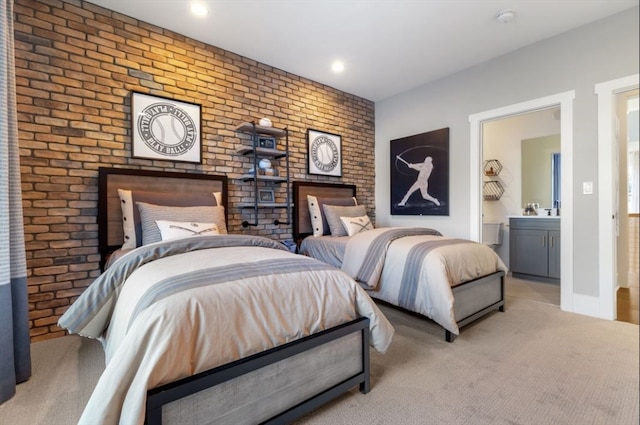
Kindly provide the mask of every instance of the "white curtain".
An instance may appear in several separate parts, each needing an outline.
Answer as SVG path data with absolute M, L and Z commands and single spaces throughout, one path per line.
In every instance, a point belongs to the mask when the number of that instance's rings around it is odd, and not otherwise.
M 21 192 L 15 85 L 13 15 L 13 0 L 0 0 L 0 103 L 0 171 L 0 404 L 15 395 L 16 384 L 26 380 L 31 376 L 26 267 Z

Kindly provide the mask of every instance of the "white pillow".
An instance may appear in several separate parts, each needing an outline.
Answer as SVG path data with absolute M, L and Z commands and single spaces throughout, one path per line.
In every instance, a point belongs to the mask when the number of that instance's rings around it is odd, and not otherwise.
M 162 237 L 156 222 L 161 220 L 185 222 L 208 223 L 216 223 L 220 234 L 227 234 L 225 219 L 225 211 L 223 206 L 204 206 L 182 207 L 159 206 L 142 202 L 136 202 L 140 212 L 142 228 L 142 241 L 143 245 L 161 241 Z
M 348 234 L 345 227 L 340 217 L 359 217 L 367 215 L 366 209 L 364 205 L 354 206 L 324 205 L 323 208 L 330 232 L 330 236 L 347 236 Z
M 205 193 L 187 193 L 178 195 L 174 193 L 155 192 L 135 191 L 136 197 L 134 201 L 134 193 L 130 190 L 118 189 L 122 213 L 124 241 L 121 249 L 132 249 L 142 245 L 142 235 L 140 218 L 138 212 L 134 208 L 134 203 L 140 201 L 156 205 L 189 206 L 197 205 L 201 206 L 205 205 L 218 206 L 222 205 L 222 192 L 212 192 L 214 198 L 210 202 L 206 201 L 208 195 Z M 171 203 L 167 204 L 167 199 L 171 199 Z
M 133 209 L 132 194 L 130 190 L 118 189 L 122 213 L 124 240 L 122 247 L 123 250 L 129 249 L 133 249 L 137 247 L 136 236 L 133 213 Z
M 368 216 L 364 215 L 359 217 L 340 217 L 341 220 L 347 232 L 348 236 L 352 236 L 359 233 L 364 231 L 371 230 L 374 228 Z
M 160 230 L 162 241 L 187 237 L 198 236 L 219 235 L 220 233 L 218 227 L 215 223 L 183 222 L 161 220 L 155 220 L 156 224 Z
M 333 197 L 318 197 L 310 195 L 307 195 L 307 199 L 313 233 L 313 236 L 331 235 L 331 231 L 323 207 L 325 205 L 348 206 L 358 206 L 357 201 L 355 197 L 341 197 L 337 198 Z

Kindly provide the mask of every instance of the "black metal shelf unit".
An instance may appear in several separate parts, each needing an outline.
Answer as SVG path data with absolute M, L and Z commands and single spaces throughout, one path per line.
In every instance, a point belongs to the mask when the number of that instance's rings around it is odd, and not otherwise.
M 288 225 L 291 221 L 291 208 L 289 166 L 289 140 L 287 128 L 266 127 L 258 125 L 253 122 L 245 122 L 236 127 L 236 132 L 251 135 L 252 146 L 244 146 L 238 150 L 239 155 L 252 156 L 253 164 L 252 172 L 241 175 L 239 179 L 244 182 L 253 182 L 253 202 L 237 204 L 240 209 L 253 209 L 253 221 L 243 220 L 242 227 L 258 226 L 258 209 L 263 208 L 286 208 L 287 221 L 274 220 L 274 225 Z M 275 198 L 272 202 L 261 202 L 258 195 L 260 182 L 267 184 L 286 184 L 286 202 L 282 203 L 275 202 Z M 269 159 L 284 159 L 285 170 L 283 175 L 260 175 L 259 160 L 264 158 Z M 276 139 L 284 139 L 284 150 L 276 148 Z M 274 146 L 264 146 L 270 143 Z

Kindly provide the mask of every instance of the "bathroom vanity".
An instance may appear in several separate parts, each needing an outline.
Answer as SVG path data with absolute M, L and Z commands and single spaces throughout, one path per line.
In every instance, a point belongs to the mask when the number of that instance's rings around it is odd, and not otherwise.
M 560 216 L 510 216 L 509 221 L 509 242 L 510 268 L 513 276 L 517 278 L 530 279 L 559 284 L 560 280 Z

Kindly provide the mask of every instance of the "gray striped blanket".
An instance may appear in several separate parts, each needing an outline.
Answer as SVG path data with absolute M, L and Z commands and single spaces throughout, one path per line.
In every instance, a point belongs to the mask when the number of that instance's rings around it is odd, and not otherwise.
M 93 338 L 100 337 L 108 325 L 119 290 L 129 276 L 140 267 L 148 263 L 161 258 L 188 252 L 204 249 L 235 246 L 252 246 L 286 250 L 282 244 L 267 238 L 242 235 L 217 235 L 205 237 L 201 236 L 157 243 L 144 246 L 130 252 L 118 260 L 117 265 L 109 268 L 95 280 L 64 314 L 59 320 L 58 325 L 70 332 Z

